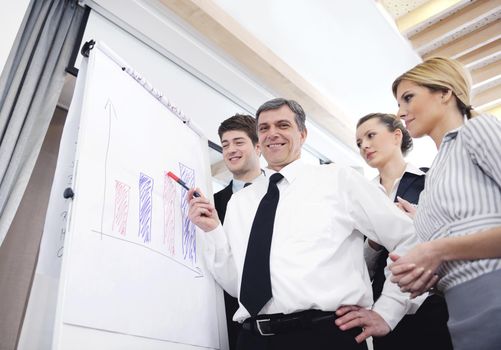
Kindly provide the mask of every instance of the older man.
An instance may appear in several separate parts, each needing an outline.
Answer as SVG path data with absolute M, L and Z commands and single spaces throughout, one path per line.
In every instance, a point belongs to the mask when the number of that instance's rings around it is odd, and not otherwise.
M 232 319 L 242 323 L 237 349 L 366 349 L 365 339 L 372 335 L 378 336 L 386 334 L 398 323 L 409 307 L 408 295 L 401 293 L 397 286 L 387 280 L 380 298 L 374 303 L 368 274 L 363 255 L 363 234 L 391 251 L 404 252 L 416 243 L 412 221 L 401 212 L 376 188 L 354 170 L 333 165 L 309 165 L 300 161 L 301 149 L 307 137 L 304 110 L 294 101 L 279 98 L 266 102 L 256 112 L 259 143 L 263 155 L 268 162 L 267 177 L 236 193 L 229 203 L 223 230 L 212 204 L 204 197 L 193 198 L 193 190 L 188 193 L 190 200 L 190 219 L 204 231 L 207 265 L 219 283 L 231 295 L 238 296 L 240 306 Z

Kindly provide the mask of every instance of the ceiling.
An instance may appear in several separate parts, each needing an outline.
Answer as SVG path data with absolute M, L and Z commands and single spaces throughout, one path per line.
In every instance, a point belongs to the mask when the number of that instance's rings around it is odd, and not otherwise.
M 476 110 L 488 112 L 501 117 L 501 0 L 417 0 L 413 1 L 401 0 L 379 0 L 379 3 L 383 6 L 393 19 L 398 29 L 422 58 L 439 55 L 456 59 L 464 65 L 470 73 L 472 78 L 473 99 L 472 104 Z
M 472 1 L 458 0 L 375 0 L 388 14 L 389 19 L 423 59 L 431 55 L 442 55 L 459 59 L 472 73 L 474 94 L 473 105 L 477 110 L 487 111 L 501 117 L 501 0 L 476 0 Z M 208 38 L 215 38 L 214 42 L 249 71 L 264 81 L 276 92 L 296 99 L 316 115 L 327 117 L 317 124 L 325 130 L 335 130 L 331 132 L 346 144 L 353 145 L 352 130 L 345 127 L 351 122 L 321 92 L 306 79 L 300 75 L 270 49 L 263 44 L 223 11 L 218 12 L 214 1 L 182 0 L 157 0 Z M 429 165 L 436 151 L 431 141 L 429 145 L 419 144 L 411 156 L 421 153 L 430 158 L 430 162 L 419 159 L 411 159 L 414 164 Z M 215 151 L 210 153 L 214 174 L 221 174 L 221 179 L 229 178 L 230 174 L 225 169 L 220 153 Z M 60 106 L 67 107 L 71 98 L 71 93 L 61 95 Z M 73 91 L 74 79 L 69 77 L 63 91 Z M 399 63 L 396 57 L 395 66 L 406 60 L 402 56 Z M 329 35 L 335 35 L 337 31 L 331 31 Z M 397 33 L 396 41 L 401 42 Z M 336 72 L 335 77 L 339 78 L 339 72 Z M 336 149 L 341 147 L 335 146 L 329 148 Z M 382 51 L 391 51 L 390 47 Z M 390 95 L 391 105 L 394 100 Z

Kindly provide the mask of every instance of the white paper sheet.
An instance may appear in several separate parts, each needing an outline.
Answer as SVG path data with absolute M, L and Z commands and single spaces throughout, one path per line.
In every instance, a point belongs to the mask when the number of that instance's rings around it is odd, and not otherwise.
M 70 243 L 64 247 L 67 264 L 63 296 L 62 319 L 64 323 L 125 334 L 218 349 L 219 345 L 215 282 L 204 268 L 201 253 L 201 242 L 197 241 L 195 228 L 187 218 L 186 191 L 166 176 L 170 170 L 191 186 L 198 186 L 205 194 L 208 172 L 204 159 L 208 144 L 96 47 L 92 50 L 88 68 L 76 157 L 75 194 L 69 232 Z M 203 103 L 194 96 L 193 103 Z

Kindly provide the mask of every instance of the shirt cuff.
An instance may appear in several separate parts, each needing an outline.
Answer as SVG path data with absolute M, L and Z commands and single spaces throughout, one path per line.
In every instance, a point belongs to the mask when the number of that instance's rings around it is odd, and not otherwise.
M 227 238 L 224 231 L 223 227 L 220 223 L 214 230 L 210 231 L 204 233 L 204 240 L 208 243 L 212 245 L 217 249 L 226 247 L 228 244 Z
M 379 314 L 386 322 L 392 330 L 393 330 L 403 317 L 406 314 L 407 308 L 405 301 L 398 301 L 382 294 L 373 306 L 372 310 Z
M 429 295 L 429 293 L 425 293 L 413 299 L 410 299 L 408 302 L 408 309 L 407 314 L 415 314 L 419 308 L 423 303 Z

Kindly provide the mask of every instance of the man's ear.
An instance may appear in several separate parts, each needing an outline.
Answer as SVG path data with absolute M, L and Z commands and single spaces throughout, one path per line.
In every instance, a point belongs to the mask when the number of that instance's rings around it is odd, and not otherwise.
M 307 137 L 307 133 L 308 133 L 306 128 L 306 126 L 302 132 L 301 130 L 301 144 L 305 144 L 304 143 Z
M 255 149 L 255 151 L 258 157 L 262 156 L 261 155 L 261 148 L 259 143 L 256 143 L 254 147 Z

